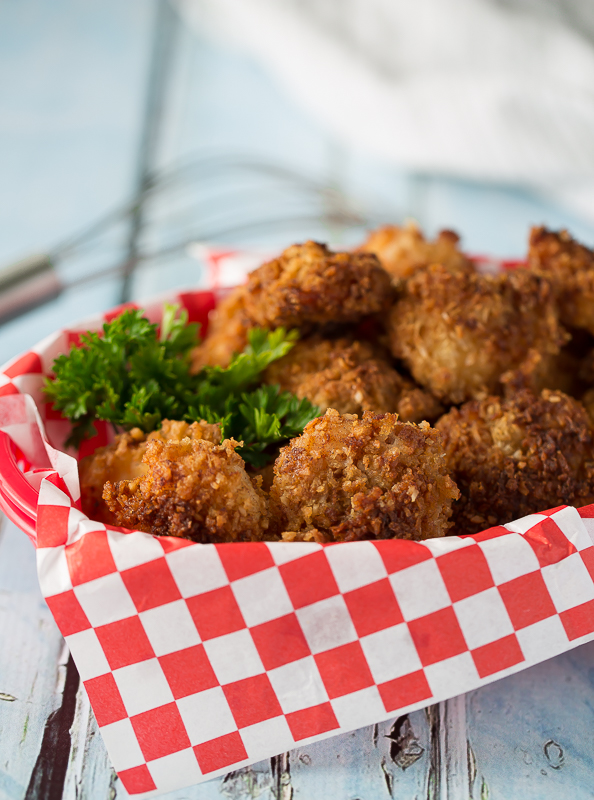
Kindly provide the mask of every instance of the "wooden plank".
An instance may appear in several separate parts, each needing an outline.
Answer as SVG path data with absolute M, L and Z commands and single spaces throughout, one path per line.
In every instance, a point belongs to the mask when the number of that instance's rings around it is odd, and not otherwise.
M 37 580 L 34 549 L 26 536 L 11 523 L 4 521 L 0 535 L 0 800 L 23 800 L 43 741 L 46 723 L 51 714 L 60 707 L 66 674 L 67 649 L 40 592 Z

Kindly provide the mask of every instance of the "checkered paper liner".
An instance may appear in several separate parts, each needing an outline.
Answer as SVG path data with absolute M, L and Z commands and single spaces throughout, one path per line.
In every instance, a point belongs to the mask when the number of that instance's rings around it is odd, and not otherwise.
M 554 656 L 594 637 L 594 507 L 551 509 L 475 535 L 414 542 L 394 540 L 330 544 L 269 542 L 210 545 L 113 528 L 88 519 L 80 510 L 76 460 L 62 449 L 68 425 L 42 403 L 41 384 L 56 355 L 78 339 L 81 327 L 57 333 L 5 368 L 0 379 L 0 429 L 10 434 L 31 484 L 39 491 L 36 537 L 38 571 L 42 591 L 74 658 L 114 766 L 129 793 L 151 795 L 198 783 L 292 748 L 390 718 L 470 690 Z M 204 322 L 217 297 L 208 292 L 178 296 L 193 318 Z M 108 440 L 104 428 L 87 450 Z M 148 309 L 150 318 L 158 320 L 160 305 Z M 99 317 L 82 328 L 100 326 Z

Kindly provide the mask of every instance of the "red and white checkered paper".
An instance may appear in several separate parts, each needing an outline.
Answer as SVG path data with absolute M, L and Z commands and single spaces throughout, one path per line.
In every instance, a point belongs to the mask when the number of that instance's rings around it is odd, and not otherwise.
M 594 638 L 594 505 L 578 511 L 568 506 L 542 512 L 475 535 L 414 542 L 393 540 L 321 545 L 313 543 L 257 543 L 210 545 L 113 528 L 88 519 L 79 509 L 76 461 L 61 450 L 68 425 L 46 409 L 39 388 L 55 356 L 77 338 L 77 331 L 63 331 L 6 367 L 0 380 L 0 428 L 9 432 L 27 460 L 43 471 L 26 473 L 39 492 L 36 545 L 41 589 L 74 657 L 114 767 L 130 794 L 156 794 L 203 781 L 294 747 L 390 718 L 470 690 L 527 667 Z M 180 296 L 194 318 L 203 320 L 216 299 L 210 292 Z M 103 428 L 94 443 L 84 449 L 107 441 Z

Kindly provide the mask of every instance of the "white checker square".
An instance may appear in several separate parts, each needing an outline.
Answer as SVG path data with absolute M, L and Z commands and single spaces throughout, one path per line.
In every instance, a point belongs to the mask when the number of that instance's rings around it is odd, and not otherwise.
M 328 696 L 313 657 L 309 656 L 271 670 L 267 673 L 284 714 L 328 702 Z
M 465 538 L 451 535 L 451 536 L 427 539 L 420 543 L 435 557 L 437 557 L 453 551 L 460 550 L 461 548 L 471 546 L 475 544 L 475 540 L 469 537 Z
M 138 613 L 144 629 L 156 655 L 160 656 L 191 647 L 200 643 L 200 638 L 186 603 L 184 600 L 179 600 Z
M 542 568 L 542 575 L 555 607 L 558 612 L 564 611 L 594 599 L 594 585 L 587 569 L 579 553 L 573 554 L 556 563 Z
M 512 532 L 523 534 L 540 522 L 548 518 L 547 516 L 539 514 L 531 514 L 514 521 L 505 524 L 504 527 Z
M 305 556 L 318 551 L 322 549 L 321 545 L 313 542 L 268 542 L 267 546 L 271 554 L 276 565 L 281 565 Z
M 469 649 L 472 650 L 512 634 L 514 629 L 505 605 L 497 588 L 493 587 L 452 604 Z
M 100 728 L 101 734 L 113 767 L 118 772 L 144 764 L 145 760 L 139 745 L 131 723 L 129 719 L 124 719 Z
M 370 541 L 361 541 L 333 545 L 326 548 L 325 553 L 339 588 L 342 593 L 350 591 L 386 578 L 388 574 L 383 561 L 377 548 Z
M 83 537 L 86 533 L 100 531 L 105 531 L 105 524 L 90 519 L 81 511 L 73 507 L 69 509 L 68 520 L 68 541 L 70 545 Z
M 466 652 L 425 667 L 424 672 L 436 702 L 467 692 L 480 685 L 481 680 L 470 652 Z
M 309 646 L 312 653 L 319 653 L 356 640 L 357 636 L 345 602 L 342 596 L 334 596 L 297 610 L 296 614 Z
M 277 568 L 273 567 L 234 581 L 231 585 L 234 594 L 246 623 L 250 627 L 287 615 L 293 611 L 293 606 Z
M 107 535 L 110 548 L 116 567 L 121 571 L 138 566 L 163 557 L 164 553 L 159 541 L 150 534 L 141 532 L 126 534 L 116 531 L 108 531 Z
M 74 592 L 91 624 L 96 627 L 137 615 L 136 608 L 119 573 L 112 573 L 75 587 Z
M 46 505 L 67 507 L 71 507 L 71 501 L 67 494 L 50 482 L 43 482 L 40 487 L 38 505 Z
M 495 584 L 498 585 L 538 570 L 540 566 L 534 550 L 522 535 L 515 533 L 510 534 L 483 541 L 478 544 L 486 559 Z
M 535 664 L 550 658 L 567 650 L 569 646 L 569 640 L 559 617 L 555 615 L 517 631 L 516 635 L 527 664 Z
M 435 559 L 430 559 L 422 562 L 392 574 L 389 578 L 397 600 L 405 620 L 412 620 L 426 615 L 451 605 L 451 600 Z
M 189 748 L 149 762 L 147 766 L 158 790 L 162 792 L 176 788 L 182 785 L 191 785 L 201 781 L 202 775 L 194 751 Z
M 88 680 L 110 672 L 110 667 L 94 630 L 90 629 L 66 637 L 66 641 L 73 658 L 82 681 Z
M 582 520 L 576 508 L 568 506 L 551 515 L 550 519 L 554 521 L 564 534 L 573 544 L 577 550 L 582 550 L 591 545 L 590 539 L 588 535 Z
M 591 541 L 591 545 L 594 545 L 594 518 L 582 518 L 582 523 L 586 530 Z
M 378 690 L 376 686 L 372 686 L 332 700 L 331 704 L 339 724 L 344 730 L 351 730 L 372 724 L 385 716 L 386 712 Z
M 204 642 L 204 647 L 209 660 L 217 678 L 222 685 L 227 684 L 260 674 L 265 672 L 260 656 L 248 630 L 244 629 L 239 631 L 215 638 Z
M 228 584 L 229 580 L 214 545 L 208 544 L 195 544 L 166 554 L 166 559 L 182 597 L 187 598 L 219 588 Z
M 219 686 L 198 693 L 178 700 L 177 705 L 188 734 L 190 741 L 193 746 L 230 733 L 238 729 L 224 694 L 223 689 Z
M 48 548 L 38 548 L 36 552 L 36 558 L 39 581 L 43 595 L 48 597 L 68 591 L 72 589 L 72 584 L 65 554 L 65 546 Z
M 403 623 L 360 638 L 360 643 L 366 658 L 373 677 L 376 683 L 380 684 L 421 669 L 422 665 L 407 625 Z
M 296 746 L 285 716 L 280 716 L 240 729 L 240 735 L 249 758 L 254 759 L 260 759 L 269 758 L 274 747 L 274 754 L 282 753 Z
M 150 659 L 114 670 L 113 676 L 119 690 L 127 712 L 130 717 L 170 703 L 174 700 L 173 695 L 159 663 L 156 659 Z

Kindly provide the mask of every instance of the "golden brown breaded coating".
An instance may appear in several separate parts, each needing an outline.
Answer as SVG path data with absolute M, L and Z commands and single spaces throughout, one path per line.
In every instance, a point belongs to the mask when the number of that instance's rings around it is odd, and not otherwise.
M 267 384 L 278 384 L 282 390 L 291 392 L 300 398 L 307 398 L 323 412 L 328 408 L 333 408 L 341 414 L 360 413 L 367 411 L 380 413 L 397 412 L 401 420 L 417 422 L 436 419 L 443 411 L 442 406 L 431 394 L 415 386 L 412 382 L 398 373 L 380 351 L 369 342 L 346 338 L 328 339 L 316 335 L 299 341 L 287 355 L 269 367 L 263 377 Z
M 590 420 L 590 424 L 594 427 L 594 389 L 588 389 L 584 394 L 580 400 L 586 411 Z
M 453 506 L 454 515 L 453 534 L 473 533 L 492 526 L 506 523 L 526 515 L 564 504 L 584 505 L 590 502 L 594 491 L 594 444 L 590 422 L 583 406 L 577 401 L 560 392 L 544 390 L 539 396 L 525 390 L 505 399 L 490 397 L 482 401 L 470 401 L 458 409 L 453 409 L 438 421 L 436 427 L 443 435 L 448 467 L 461 492 L 461 497 Z
M 288 328 L 356 321 L 385 309 L 391 298 L 391 279 L 372 253 L 334 253 L 324 245 L 309 241 L 303 244 L 290 246 L 277 258 L 261 266 L 249 275 L 245 300 L 245 312 L 254 325 L 272 328 L 283 326 Z
M 505 394 L 512 394 L 523 389 L 527 389 L 537 394 L 543 389 L 557 390 L 574 397 L 578 397 L 583 388 L 579 376 L 580 361 L 564 348 L 556 356 L 533 349 L 529 351 L 525 360 L 517 369 L 508 371 L 502 375 L 500 380 L 504 387 Z
M 448 475 L 439 434 L 426 423 L 419 425 L 399 422 L 396 414 L 364 414 L 360 420 L 356 415 L 342 415 L 330 408 L 324 416 L 309 422 L 301 436 L 282 449 L 273 469 L 275 475 L 270 494 L 271 507 L 285 539 L 314 539 L 318 541 L 345 541 L 380 538 L 421 539 L 444 535 L 448 526 L 452 500 L 458 496 L 457 488 Z
M 530 268 L 536 273 L 548 279 L 557 295 L 561 321 L 568 326 L 585 329 L 594 335 L 594 251 L 578 243 L 567 231 L 553 232 L 544 227 L 536 227 L 531 230 L 529 245 L 528 260 Z
M 231 439 L 216 445 L 206 440 L 185 438 L 179 441 L 166 441 L 156 438 L 148 442 L 143 459 L 145 473 L 136 479 L 105 483 L 103 497 L 119 525 L 161 535 L 184 537 L 199 542 L 224 542 L 261 540 L 269 524 L 268 511 L 265 497 L 260 487 L 261 479 L 252 481 L 246 472 L 244 460 L 233 450 L 238 443 Z
M 155 439 L 178 441 L 185 437 L 192 439 L 205 439 L 217 444 L 221 441 L 220 427 L 216 424 L 210 424 L 203 421 L 190 424 L 182 421 L 163 420 L 161 428 L 148 434 L 137 428 L 117 436 L 112 444 L 98 449 L 92 454 L 82 459 L 79 464 L 79 471 L 81 486 L 81 499 L 83 512 L 92 519 L 108 524 L 119 525 L 102 498 L 104 485 L 108 481 L 116 483 L 123 480 L 131 480 L 141 476 L 146 470 L 143 460 L 148 441 Z
M 433 265 L 414 274 L 405 284 L 402 295 L 390 312 L 387 326 L 392 353 L 405 361 L 416 381 L 429 389 L 440 399 L 454 403 L 460 403 L 470 398 L 478 398 L 496 390 L 502 373 L 519 368 L 532 351 L 538 351 L 544 358 L 556 356 L 567 336 L 559 324 L 553 296 L 548 282 L 526 270 L 516 270 L 496 275 L 484 275 L 467 271 L 451 271 L 440 265 Z
M 388 273 L 397 279 L 409 277 L 417 270 L 435 263 L 439 263 L 452 270 L 463 269 L 473 269 L 473 263 L 458 249 L 459 237 L 454 231 L 441 230 L 434 241 L 427 241 L 416 223 L 410 221 L 404 226 L 386 225 L 371 232 L 365 242 L 359 247 L 358 251 L 375 253 Z
M 192 350 L 192 372 L 197 373 L 205 366 L 216 366 L 227 367 L 235 353 L 242 353 L 248 342 L 247 334 L 251 325 L 245 313 L 245 286 L 240 286 L 232 290 L 229 295 L 222 299 L 214 310 L 210 312 L 208 331 L 204 341 Z

